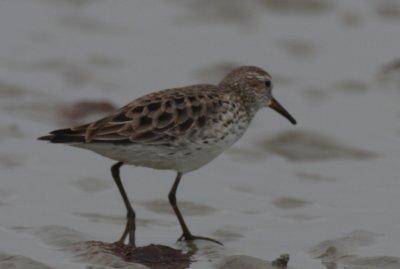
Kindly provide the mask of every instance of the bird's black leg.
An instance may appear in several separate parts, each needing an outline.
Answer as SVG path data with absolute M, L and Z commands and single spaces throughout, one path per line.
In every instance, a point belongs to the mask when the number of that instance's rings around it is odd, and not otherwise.
M 135 220 L 135 213 L 132 207 L 122 184 L 120 176 L 120 168 L 123 164 L 122 162 L 118 162 L 111 167 L 111 172 L 114 180 L 116 184 L 123 199 L 123 201 L 127 210 L 127 220 L 124 232 L 118 242 L 123 243 L 124 243 L 128 235 L 129 235 L 129 245 L 135 247 L 135 231 L 136 227 Z
M 179 241 L 185 240 L 189 241 L 196 240 L 204 240 L 211 241 L 218 244 L 222 245 L 223 244 L 214 239 L 206 237 L 192 235 L 186 224 L 180 211 L 177 205 L 176 196 L 176 192 L 179 184 L 182 177 L 182 173 L 178 172 L 176 178 L 172 187 L 168 195 L 169 201 L 177 217 L 182 229 L 183 234 L 182 235 L 178 240 Z

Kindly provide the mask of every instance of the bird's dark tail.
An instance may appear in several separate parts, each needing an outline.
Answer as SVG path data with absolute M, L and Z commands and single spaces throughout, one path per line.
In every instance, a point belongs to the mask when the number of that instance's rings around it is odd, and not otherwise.
M 42 136 L 37 139 L 39 140 L 48 141 L 52 143 L 67 143 L 65 144 L 74 143 L 81 143 L 85 142 L 85 140 L 84 133 L 80 130 L 75 130 L 68 128 L 66 129 L 61 129 L 53 131 L 48 135 Z

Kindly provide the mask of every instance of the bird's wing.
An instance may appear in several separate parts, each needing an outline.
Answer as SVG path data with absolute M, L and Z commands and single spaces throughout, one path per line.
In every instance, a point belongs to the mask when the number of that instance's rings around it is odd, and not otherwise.
M 53 140 L 58 136 L 59 143 L 68 142 L 68 138 L 74 139 L 77 142 L 92 143 L 90 142 L 113 143 L 133 143 L 156 144 L 168 143 L 174 141 L 176 137 L 189 132 L 194 129 L 201 129 L 211 120 L 218 120 L 218 113 L 221 109 L 225 109 L 226 99 L 225 93 L 216 86 L 212 85 L 195 85 L 189 87 L 169 89 L 150 94 L 137 99 L 125 106 L 109 116 L 91 123 L 80 126 L 67 129 L 57 130 L 50 133 L 53 137 Z M 57 142 L 50 139 L 45 139 L 53 142 Z

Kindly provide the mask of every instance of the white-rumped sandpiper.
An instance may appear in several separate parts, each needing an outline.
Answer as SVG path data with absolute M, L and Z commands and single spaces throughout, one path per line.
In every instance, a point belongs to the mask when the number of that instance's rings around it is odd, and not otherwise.
M 256 113 L 262 108 L 269 107 L 280 113 L 292 123 L 296 124 L 295 119 L 272 97 L 272 86 L 271 77 L 267 72 L 260 68 L 252 66 L 242 66 L 229 73 L 218 85 L 202 84 L 163 90 L 146 95 L 135 100 L 106 117 L 91 123 L 80 126 L 52 131 L 50 134 L 39 138 L 54 143 L 60 143 L 90 150 L 109 158 L 118 161 L 111 168 L 112 175 L 121 194 L 127 210 L 127 223 L 119 242 L 124 243 L 127 237 L 130 245 L 135 247 L 135 213 L 124 189 L 119 174 L 119 170 L 122 165 L 130 165 L 147 167 L 157 169 L 173 170 L 177 172 L 175 181 L 169 193 L 169 201 L 180 223 L 183 233 L 179 240 L 190 240 L 199 239 L 208 240 L 219 243 L 214 239 L 193 235 L 188 228 L 177 205 L 176 198 L 176 190 L 183 175 L 207 164 L 227 149 L 244 134 Z

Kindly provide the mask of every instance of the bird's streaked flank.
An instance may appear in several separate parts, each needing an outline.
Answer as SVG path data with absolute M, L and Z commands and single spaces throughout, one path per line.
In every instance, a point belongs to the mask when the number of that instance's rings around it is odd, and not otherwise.
M 227 149 L 244 134 L 256 113 L 262 108 L 269 107 L 286 117 L 292 124 L 296 124 L 295 119 L 272 97 L 272 86 L 271 77 L 267 72 L 260 68 L 252 66 L 244 66 L 231 71 L 218 85 L 202 84 L 163 90 L 146 95 L 133 101 L 109 116 L 91 123 L 80 126 L 52 131 L 50 134 L 39 138 L 54 143 L 61 143 L 90 150 L 109 158 L 118 161 L 111 168 L 111 173 L 120 192 L 127 210 L 127 223 L 119 242 L 124 243 L 127 238 L 130 245 L 135 247 L 135 213 L 127 196 L 120 178 L 120 167 L 125 164 L 160 169 L 177 171 L 177 175 L 168 197 L 171 205 L 177 217 L 183 232 L 179 240 L 190 240 L 201 239 L 220 243 L 214 239 L 193 235 L 188 228 L 177 205 L 176 196 L 176 191 L 183 175 L 207 164 Z

